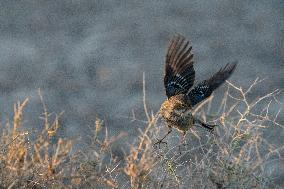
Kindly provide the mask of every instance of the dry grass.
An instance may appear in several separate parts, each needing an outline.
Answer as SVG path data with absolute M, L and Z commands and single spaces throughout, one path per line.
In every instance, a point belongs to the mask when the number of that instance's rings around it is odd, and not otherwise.
M 50 124 L 46 108 L 44 114 L 44 124 L 40 132 L 36 133 L 34 137 L 31 136 L 34 134 L 23 130 L 22 126 L 23 120 L 23 108 L 28 104 L 28 99 L 25 99 L 22 103 L 18 102 L 14 105 L 14 118 L 12 123 L 8 122 L 2 133 L 1 142 L 1 153 L 0 157 L 1 165 L 1 171 L 0 183 L 2 188 L 42 188 L 46 186 L 56 187 L 63 185 L 62 180 L 65 176 L 67 166 L 66 166 L 69 156 L 68 156 L 72 146 L 71 140 L 59 139 L 55 142 L 52 142 L 52 138 L 59 126 L 58 115 Z
M 84 151 L 72 152 L 73 141 L 56 137 L 57 130 L 60 126 L 58 120 L 61 114 L 51 121 L 47 108 L 39 92 L 43 106 L 43 123 L 38 132 L 31 132 L 23 128 L 23 111 L 29 99 L 16 103 L 14 107 L 14 117 L 12 122 L 8 121 L 2 132 L 0 162 L 0 188 L 275 188 L 280 187 L 275 184 L 271 171 L 267 171 L 269 163 L 281 161 L 284 146 L 276 146 L 272 144 L 263 137 L 264 131 L 276 126 L 282 129 L 283 125 L 276 121 L 280 111 L 274 115 L 270 110 L 273 103 L 278 103 L 276 97 L 279 91 L 277 90 L 261 96 L 256 99 L 250 99 L 250 95 L 261 80 L 257 79 L 246 89 L 236 86 L 229 82 L 227 89 L 221 102 L 216 102 L 212 96 L 196 108 L 194 113 L 205 121 L 220 125 L 212 135 L 201 128 L 193 128 L 187 135 L 185 143 L 177 146 L 177 134 L 172 134 L 167 138 L 168 144 L 159 148 L 153 146 L 157 138 L 165 133 L 167 129 L 157 115 L 149 114 L 146 104 L 145 87 L 143 98 L 146 116 L 145 127 L 138 135 L 134 141 L 129 141 L 129 145 L 125 145 L 124 157 L 117 157 L 113 151 L 113 144 L 126 134 L 115 136 L 109 136 L 108 131 L 103 125 L 103 121 L 98 118 L 94 124 L 92 139 L 88 149 Z M 214 103 L 219 105 L 218 110 L 212 108 Z M 139 121 L 133 115 L 133 120 Z

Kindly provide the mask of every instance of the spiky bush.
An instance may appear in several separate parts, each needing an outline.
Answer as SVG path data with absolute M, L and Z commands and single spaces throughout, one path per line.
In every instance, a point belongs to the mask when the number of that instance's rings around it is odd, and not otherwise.
M 132 156 L 127 158 L 128 167 L 134 166 L 139 171 L 127 172 L 131 180 L 130 184 L 132 188 L 170 188 L 174 187 L 195 188 L 273 188 L 277 187 L 274 183 L 273 179 L 267 170 L 267 165 L 270 161 L 281 160 L 284 146 L 275 146 L 263 137 L 263 133 L 270 129 L 276 129 L 272 126 L 284 127 L 276 121 L 280 111 L 273 115 L 270 111 L 270 107 L 274 103 L 278 103 L 276 96 L 279 94 L 279 90 L 275 90 L 267 94 L 262 95 L 255 99 L 250 99 L 250 94 L 252 93 L 255 86 L 263 81 L 257 78 L 246 90 L 236 86 L 229 82 L 221 102 L 214 102 L 220 106 L 213 112 L 212 104 L 214 97 L 213 95 L 208 99 L 197 107 L 194 112 L 195 116 L 201 117 L 204 121 L 208 121 L 218 125 L 216 131 L 212 134 L 198 128 L 191 129 L 184 144 L 179 145 L 174 134 L 168 138 L 168 144 L 161 147 L 151 148 L 159 136 L 163 136 L 167 129 L 162 121 L 160 126 L 156 116 L 150 116 L 147 112 L 148 122 L 148 126 L 145 131 L 141 134 L 136 146 L 131 148 Z M 133 161 L 134 157 L 140 157 Z
M 156 146 L 154 142 L 168 130 L 164 122 L 160 120 L 158 114 L 150 114 L 147 109 L 145 84 L 143 98 L 146 117 L 144 129 L 140 129 L 136 138 L 124 145 L 124 155 L 120 156 L 113 152 L 115 143 L 121 143 L 120 138 L 126 134 L 122 133 L 117 136 L 109 136 L 108 131 L 104 126 L 103 121 L 98 118 L 94 124 L 93 134 L 87 148 L 72 152 L 72 146 L 75 141 L 57 137 L 57 130 L 60 126 L 59 122 L 60 114 L 50 121 L 49 113 L 40 93 L 43 106 L 43 124 L 39 127 L 38 132 L 33 132 L 23 128 L 23 115 L 28 99 L 16 103 L 14 107 L 14 116 L 12 121 L 8 121 L 2 130 L 0 160 L 0 184 L 2 188 L 274 188 L 281 187 L 276 185 L 270 171 L 266 171 L 270 162 L 276 162 L 282 159 L 284 146 L 277 146 L 269 142 L 263 135 L 275 126 L 282 129 L 282 125 L 277 121 L 280 111 L 274 115 L 270 110 L 273 103 L 278 103 L 276 97 L 280 90 L 273 91 L 251 100 L 251 94 L 255 88 L 262 80 L 256 79 L 251 85 L 245 89 L 228 82 L 227 89 L 220 103 L 212 96 L 196 108 L 194 114 L 205 121 L 218 125 L 215 132 L 209 133 L 201 128 L 191 128 L 187 135 L 186 140 L 183 144 L 178 144 L 177 133 L 173 133 L 166 139 L 167 144 Z M 134 113 L 132 119 L 135 123 L 136 118 Z

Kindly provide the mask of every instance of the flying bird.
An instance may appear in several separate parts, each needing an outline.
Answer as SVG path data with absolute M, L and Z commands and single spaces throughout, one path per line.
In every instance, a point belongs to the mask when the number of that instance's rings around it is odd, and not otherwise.
M 193 62 L 192 46 L 189 45 L 189 41 L 185 39 L 185 37 L 179 35 L 172 38 L 166 54 L 165 67 L 164 85 L 167 98 L 161 106 L 159 114 L 166 123 L 169 129 L 166 135 L 155 144 L 165 143 L 162 141 L 172 132 L 172 128 L 175 128 L 183 133 L 183 137 L 190 128 L 197 124 L 211 131 L 213 131 L 215 125 L 212 125 L 205 123 L 192 115 L 192 111 L 197 104 L 203 101 L 211 95 L 214 90 L 215 90 L 227 80 L 235 70 L 237 63 L 228 64 L 209 78 L 199 83 L 193 87 L 195 79 L 194 60 Z

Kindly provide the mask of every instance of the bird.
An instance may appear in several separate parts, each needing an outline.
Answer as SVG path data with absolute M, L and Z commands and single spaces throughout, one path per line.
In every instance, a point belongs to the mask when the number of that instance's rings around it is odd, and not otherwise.
M 154 144 L 167 143 L 162 141 L 172 132 L 173 127 L 182 133 L 183 139 L 187 131 L 195 125 L 201 126 L 212 132 L 216 125 L 210 125 L 193 116 L 192 112 L 197 104 L 203 101 L 211 95 L 213 91 L 223 84 L 232 74 L 237 66 L 236 62 L 227 64 L 213 75 L 207 79 L 195 84 L 195 74 L 192 48 L 189 41 L 183 35 L 177 35 L 172 38 L 168 47 L 165 60 L 165 66 L 164 85 L 167 98 L 162 104 L 158 114 L 165 122 L 169 128 L 167 134 Z

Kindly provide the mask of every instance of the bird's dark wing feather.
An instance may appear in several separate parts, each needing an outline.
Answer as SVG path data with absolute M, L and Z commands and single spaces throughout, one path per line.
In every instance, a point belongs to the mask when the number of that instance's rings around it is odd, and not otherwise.
M 190 104 L 192 107 L 202 101 L 209 97 L 215 89 L 216 89 L 228 79 L 235 69 L 237 64 L 238 63 L 231 63 L 233 64 L 228 64 L 223 68 L 222 68 L 210 78 L 206 80 L 203 81 L 197 85 L 190 91 L 188 93 L 186 96 L 187 96 L 188 104 Z
M 166 56 L 165 70 L 164 83 L 165 88 L 167 97 L 169 98 L 172 96 L 179 94 L 186 94 L 188 91 L 192 86 L 194 82 L 195 76 L 195 72 L 193 66 L 193 55 L 191 52 L 192 47 L 190 45 L 189 47 L 189 42 L 185 38 L 181 36 L 177 36 L 172 39 L 168 48 Z

